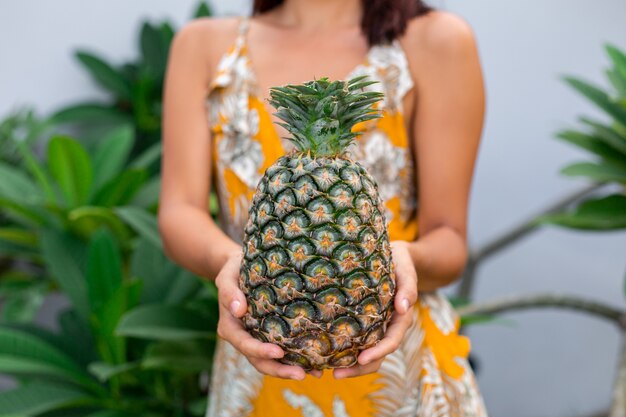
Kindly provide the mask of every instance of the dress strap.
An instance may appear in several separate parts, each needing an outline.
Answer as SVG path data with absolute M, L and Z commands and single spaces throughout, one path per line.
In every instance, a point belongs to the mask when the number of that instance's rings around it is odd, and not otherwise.
M 240 16 L 238 24 L 237 35 L 234 41 L 225 53 L 220 58 L 217 68 L 217 74 L 209 85 L 209 93 L 219 87 L 224 88 L 236 82 L 240 84 L 239 80 L 250 77 L 247 70 L 247 66 L 237 65 L 242 60 L 246 60 L 247 36 L 249 25 L 249 16 Z
M 249 30 L 250 22 L 250 18 L 247 16 L 242 16 L 239 18 L 238 35 L 238 40 L 237 40 L 240 45 L 245 45 L 247 42 L 247 34 Z

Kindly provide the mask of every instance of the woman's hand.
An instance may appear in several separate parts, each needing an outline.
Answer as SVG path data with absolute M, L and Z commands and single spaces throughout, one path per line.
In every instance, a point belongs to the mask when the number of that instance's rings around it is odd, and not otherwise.
M 247 358 L 252 365 L 261 373 L 281 378 L 301 380 L 305 377 L 305 371 L 297 366 L 284 365 L 275 360 L 284 356 L 284 351 L 277 345 L 270 343 L 263 343 L 249 334 L 244 327 L 241 319 L 247 311 L 247 304 L 245 296 L 239 287 L 239 274 L 242 257 L 241 250 L 232 253 L 217 276 L 215 282 L 218 289 L 219 317 L 217 332 L 219 336 L 230 343 Z M 315 376 L 319 377 L 321 372 L 310 372 Z
M 407 330 L 413 322 L 413 307 L 417 300 L 417 274 L 407 246 L 410 242 L 402 241 L 392 241 L 391 245 L 396 277 L 396 293 L 394 303 L 394 311 L 384 337 L 374 346 L 361 352 L 358 358 L 358 364 L 348 368 L 334 369 L 334 377 L 338 379 L 358 376 L 375 372 L 379 369 L 386 355 L 390 354 L 398 348 Z

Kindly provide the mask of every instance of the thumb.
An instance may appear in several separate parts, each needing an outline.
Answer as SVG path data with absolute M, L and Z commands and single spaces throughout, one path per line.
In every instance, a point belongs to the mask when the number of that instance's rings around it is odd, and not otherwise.
M 240 267 L 239 262 L 232 261 L 226 263 L 216 279 L 216 285 L 218 288 L 218 297 L 220 304 L 234 316 L 238 318 L 242 317 L 247 312 L 247 304 L 245 296 L 239 287 L 239 269 Z

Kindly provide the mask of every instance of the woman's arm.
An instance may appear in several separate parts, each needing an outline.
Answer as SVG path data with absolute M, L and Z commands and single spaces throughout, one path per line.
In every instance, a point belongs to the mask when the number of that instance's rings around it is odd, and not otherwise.
M 416 82 L 416 104 L 412 124 L 418 183 L 419 219 L 419 240 L 408 243 L 407 248 L 414 262 L 419 278 L 418 291 L 429 291 L 448 285 L 461 275 L 467 260 L 467 219 L 468 203 L 476 157 L 482 132 L 485 108 L 485 89 L 477 46 L 472 30 L 466 22 L 454 14 L 437 11 L 411 23 L 406 37 L 412 74 Z
M 211 156 L 210 137 L 205 104 L 207 82 L 211 77 L 217 62 L 211 62 L 204 50 L 210 39 L 213 48 L 216 42 L 224 41 L 224 36 L 211 32 L 214 24 L 229 24 L 234 27 L 227 33 L 236 33 L 233 23 L 237 21 L 215 22 L 202 19 L 190 23 L 178 32 L 171 46 L 164 90 L 162 179 L 158 220 L 159 228 L 166 254 L 178 264 L 199 275 L 214 279 L 218 290 L 219 314 L 217 334 L 243 353 L 258 372 L 282 378 L 303 379 L 306 374 L 301 367 L 284 365 L 274 360 L 283 356 L 284 352 L 279 346 L 257 340 L 246 331 L 240 319 L 247 310 L 246 300 L 238 285 L 239 269 L 242 254 L 241 247 L 222 232 L 212 220 L 208 211 L 208 197 L 210 190 Z
M 207 80 L 211 79 L 215 66 L 205 50 L 207 42 L 203 40 L 211 39 L 211 25 L 204 21 L 195 21 L 188 24 L 176 34 L 171 46 L 164 88 L 163 105 L 163 139 L 162 178 L 158 219 L 158 223 L 166 254 L 177 263 L 198 275 L 214 279 L 231 254 L 239 251 L 240 247 L 220 230 L 208 213 L 208 200 L 211 178 L 211 149 L 205 102 L 207 91 Z

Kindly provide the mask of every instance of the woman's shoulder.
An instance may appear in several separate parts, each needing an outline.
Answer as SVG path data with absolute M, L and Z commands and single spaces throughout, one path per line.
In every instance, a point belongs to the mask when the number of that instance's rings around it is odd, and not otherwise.
M 434 10 L 424 15 L 413 18 L 409 21 L 406 31 L 399 40 L 406 54 L 412 78 L 417 84 L 432 83 L 432 77 L 439 77 L 443 73 L 447 74 L 450 68 L 464 69 L 464 65 L 477 59 L 478 55 L 478 49 L 473 28 L 463 17 L 448 11 Z M 430 65 L 421 65 L 426 61 Z
M 409 21 L 406 31 L 400 40 L 411 56 L 417 56 L 433 58 L 444 56 L 448 54 L 453 54 L 462 53 L 474 47 L 475 41 L 475 36 L 474 31 L 469 22 L 459 15 L 449 11 L 438 10 L 434 10 L 424 15 L 413 18 Z
M 182 44 L 191 45 L 197 51 L 201 50 L 205 56 L 211 67 L 215 66 L 221 57 L 234 43 L 238 35 L 238 30 L 240 21 L 240 17 L 200 17 L 191 20 L 182 26 L 177 32 L 174 38 L 173 45 Z

